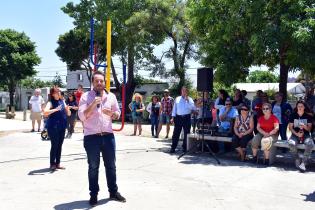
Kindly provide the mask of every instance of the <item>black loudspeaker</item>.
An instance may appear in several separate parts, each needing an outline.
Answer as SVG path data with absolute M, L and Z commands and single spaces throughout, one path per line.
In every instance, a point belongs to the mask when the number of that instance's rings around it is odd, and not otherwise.
M 200 68 L 198 69 L 197 70 L 197 91 L 204 92 L 211 92 L 213 89 L 213 68 Z

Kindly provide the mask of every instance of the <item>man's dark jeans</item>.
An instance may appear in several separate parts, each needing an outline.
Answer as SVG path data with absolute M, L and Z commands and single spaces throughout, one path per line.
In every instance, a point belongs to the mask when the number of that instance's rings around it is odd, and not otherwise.
M 100 153 L 102 153 L 103 160 L 105 168 L 108 190 L 111 195 L 117 193 L 118 189 L 116 182 L 116 170 L 115 159 L 116 161 L 115 154 L 115 139 L 114 134 L 109 134 L 104 136 L 90 135 L 84 137 L 84 147 L 86 151 L 88 160 L 88 164 L 89 168 L 88 170 L 89 188 L 91 196 L 95 196 L 98 194 L 99 190 L 98 177 L 100 161 Z
M 191 123 L 191 115 L 189 114 L 190 115 L 185 115 L 181 116 L 177 115 L 174 119 L 174 125 L 175 123 L 172 139 L 172 144 L 171 149 L 174 150 L 175 150 L 178 144 L 179 139 L 182 129 L 184 130 L 184 136 L 183 143 L 182 148 L 183 146 L 183 151 L 186 151 L 187 149 L 187 134 L 190 133 Z
M 65 132 L 65 128 L 60 128 L 57 126 L 53 126 L 55 127 L 49 128 L 47 129 L 49 138 L 50 138 L 51 143 L 50 158 L 50 165 L 53 165 L 60 164 L 61 155 L 62 149 L 62 145 L 64 140 Z

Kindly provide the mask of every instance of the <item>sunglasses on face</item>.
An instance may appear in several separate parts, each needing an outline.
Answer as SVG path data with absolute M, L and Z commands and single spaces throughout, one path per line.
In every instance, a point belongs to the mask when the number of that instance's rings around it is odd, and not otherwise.
M 246 108 L 241 108 L 241 111 L 250 111 Z
M 232 104 L 229 103 L 224 105 L 229 106 Z
M 271 110 L 269 108 L 265 108 L 261 109 L 264 111 Z

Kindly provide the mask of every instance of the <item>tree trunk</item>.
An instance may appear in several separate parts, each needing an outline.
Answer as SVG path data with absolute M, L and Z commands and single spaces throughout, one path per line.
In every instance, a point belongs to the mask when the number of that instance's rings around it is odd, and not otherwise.
M 290 66 L 285 63 L 286 57 L 287 45 L 284 45 L 284 46 L 280 48 L 280 74 L 279 89 L 279 93 L 280 91 L 283 95 L 283 100 L 286 101 L 287 99 L 287 88 L 288 74 L 290 67 Z
M 8 84 L 9 91 L 10 105 L 10 107 L 14 106 L 14 99 L 15 87 L 15 83 L 12 81 L 11 80 L 9 86 Z
M 284 64 L 285 63 L 280 63 L 280 76 L 279 89 L 279 93 L 280 91 L 283 95 L 283 100 L 286 101 L 287 99 L 287 86 L 288 76 L 289 68 L 290 68 L 289 66 Z
M 129 103 L 131 102 L 134 91 L 136 86 L 134 82 L 134 69 L 135 59 L 134 61 L 135 56 L 134 47 L 132 46 L 128 46 L 128 64 L 127 62 L 128 70 L 127 78 L 126 91 L 126 100 L 125 109 L 126 113 L 129 113 L 130 111 L 128 107 Z

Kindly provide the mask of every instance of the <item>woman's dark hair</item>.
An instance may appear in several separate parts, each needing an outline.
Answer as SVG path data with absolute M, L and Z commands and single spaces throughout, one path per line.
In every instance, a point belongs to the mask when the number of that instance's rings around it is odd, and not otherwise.
M 54 86 L 50 88 L 50 93 L 49 91 L 50 95 L 50 101 L 55 100 L 53 96 L 52 95 L 57 92 L 61 92 L 60 91 L 59 87 L 55 86 Z
M 73 101 L 76 101 L 76 98 L 74 93 L 73 92 L 69 92 L 68 95 L 66 102 L 68 104 L 70 101 L 69 97 L 72 96 L 73 97 Z
M 153 102 L 153 99 L 156 98 L 158 103 L 160 100 L 159 96 L 155 95 L 153 95 L 151 99 L 151 102 Z
M 240 89 L 235 89 L 235 92 L 233 93 L 239 92 L 239 100 L 243 101 L 243 97 L 242 93 Z M 235 93 L 234 96 L 236 95 Z
M 220 89 L 219 92 L 223 95 L 223 99 L 226 100 L 229 96 L 226 90 L 222 89 Z
M 229 96 L 226 90 L 222 89 L 218 89 L 220 90 L 218 92 L 223 95 L 223 98 L 221 102 L 222 103 L 224 104 L 227 98 L 229 98 Z
M 241 94 L 245 97 L 247 95 L 247 91 L 245 90 L 241 90 Z
M 297 113 L 298 109 L 297 108 L 298 104 L 303 104 L 305 108 L 304 111 L 304 113 L 311 113 L 311 111 L 307 104 L 303 101 L 301 100 L 299 100 L 299 102 L 298 100 L 294 109 L 294 112 Z

